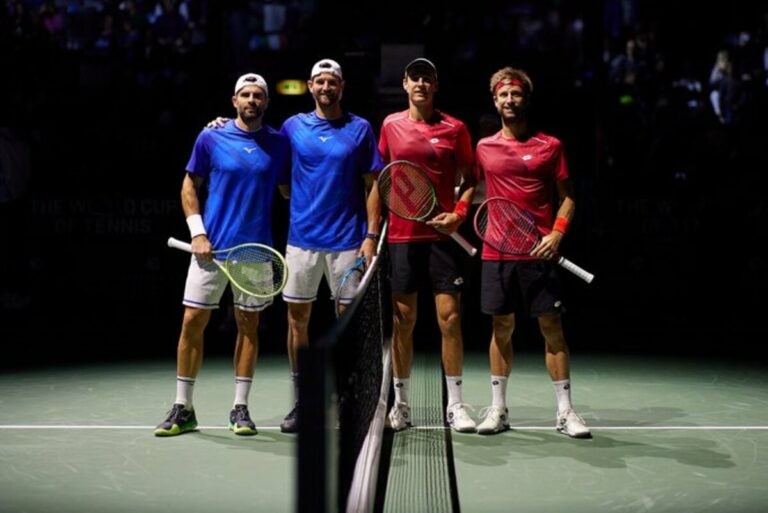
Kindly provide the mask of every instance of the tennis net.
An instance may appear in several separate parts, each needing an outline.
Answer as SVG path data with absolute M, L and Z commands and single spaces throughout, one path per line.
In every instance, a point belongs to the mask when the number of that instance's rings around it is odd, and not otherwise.
M 387 275 L 389 267 L 386 244 L 380 243 L 377 257 L 367 271 L 355 298 L 327 335 L 300 354 L 300 382 L 297 503 L 299 512 L 360 512 L 373 511 L 390 378 L 389 346 L 391 337 L 391 299 Z M 385 240 L 386 224 L 380 241 Z

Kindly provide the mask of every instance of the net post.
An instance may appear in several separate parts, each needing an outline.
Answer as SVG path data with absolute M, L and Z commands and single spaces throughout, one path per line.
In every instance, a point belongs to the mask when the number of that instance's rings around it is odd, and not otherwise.
M 336 513 L 338 506 L 337 491 L 338 487 L 337 478 L 337 445 L 335 425 L 337 417 L 335 403 L 332 398 L 335 389 L 332 352 L 332 348 L 320 344 L 299 349 L 299 383 L 301 399 L 298 403 L 297 418 L 298 422 L 297 467 L 297 513 Z

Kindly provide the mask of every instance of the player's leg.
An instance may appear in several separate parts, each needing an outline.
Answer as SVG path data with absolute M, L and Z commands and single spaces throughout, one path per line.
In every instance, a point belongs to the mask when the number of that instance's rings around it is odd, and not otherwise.
M 316 300 L 318 288 L 323 275 L 323 256 L 321 252 L 304 249 L 288 245 L 286 251 L 286 261 L 290 270 L 287 282 L 283 292 L 283 298 L 287 305 L 288 317 L 287 350 L 289 358 L 290 370 L 294 393 L 294 405 L 281 424 L 281 432 L 296 432 L 298 427 L 296 415 L 299 396 L 298 391 L 298 359 L 299 349 L 308 345 L 309 339 L 309 325 L 313 302 Z
M 545 343 L 545 364 L 554 387 L 557 403 L 556 430 L 575 438 L 586 438 L 592 434 L 583 419 L 573 411 L 571 399 L 570 356 L 564 333 L 561 314 L 565 310 L 563 305 L 561 287 L 557 270 L 551 262 L 538 261 L 529 263 L 521 271 L 521 281 L 530 314 L 537 317 L 540 330 Z
M 197 423 L 193 403 L 193 394 L 196 377 L 202 364 L 204 339 L 204 331 L 210 319 L 212 310 L 218 308 L 220 300 L 228 284 L 227 278 L 214 263 L 200 263 L 192 256 L 188 271 L 183 300 L 185 308 L 177 350 L 177 367 L 176 396 L 173 405 L 166 418 L 155 430 L 156 436 L 172 436 L 196 429 Z
M 418 290 L 427 269 L 427 246 L 422 243 L 398 243 L 390 245 L 391 273 L 391 282 L 393 309 L 392 361 L 393 377 L 393 384 L 395 391 L 395 402 L 389 413 L 387 421 L 390 428 L 396 430 L 404 429 L 412 425 L 409 402 L 410 377 L 413 363 L 413 333 L 417 318 Z
M 509 429 L 509 422 L 506 398 L 507 383 L 513 364 L 513 354 L 512 337 L 515 327 L 515 311 L 518 301 L 518 289 L 516 273 L 514 271 L 515 264 L 511 262 L 486 261 L 482 263 L 481 280 L 481 308 L 483 312 L 492 316 L 492 333 L 489 350 L 492 403 L 480 413 L 484 420 L 478 425 L 477 432 L 481 434 L 495 434 Z
M 515 326 L 515 314 L 493 316 L 492 336 L 489 348 L 489 358 L 490 364 L 492 401 L 490 406 L 482 413 L 483 421 L 478 425 L 477 432 L 481 434 L 493 434 L 509 429 L 508 409 L 506 402 L 506 394 L 508 378 L 513 364 L 512 334 Z
M 437 320 L 441 335 L 442 362 L 448 394 L 446 416 L 449 425 L 455 430 L 461 432 L 473 432 L 476 428 L 476 424 L 469 414 L 463 400 L 462 388 L 463 380 L 463 359 L 464 353 L 460 314 L 460 294 L 464 281 L 456 252 L 456 246 L 449 242 L 430 243 L 429 274 L 434 294 Z
M 186 306 L 184 312 L 181 331 L 177 347 L 177 376 L 187 378 L 192 381 L 195 380 L 202 364 L 204 341 L 204 331 L 210 319 L 212 310 Z M 186 404 L 191 404 L 191 392 L 190 396 L 183 401 Z
M 229 418 L 229 427 L 236 435 L 257 435 L 257 429 L 250 417 L 248 406 L 248 399 L 252 383 L 253 375 L 257 360 L 259 347 L 258 329 L 261 310 L 272 301 L 262 303 L 253 298 L 235 293 L 235 306 L 234 315 L 237 326 L 237 332 L 234 356 L 235 384 L 235 396 Z M 249 300 L 253 304 L 248 304 Z
M 393 384 L 395 394 L 394 404 L 388 415 L 388 426 L 392 429 L 397 431 L 411 426 L 412 422 L 410 414 L 409 396 L 410 378 L 413 362 L 413 332 L 417 317 L 417 306 L 418 296 L 416 292 L 410 293 L 393 293 L 393 315 L 392 360 Z
M 442 346 L 442 361 L 448 394 L 446 416 L 448 424 L 455 430 L 461 432 L 475 432 L 476 424 L 469 414 L 463 400 L 462 388 L 463 382 L 463 342 L 459 312 L 459 305 L 460 295 L 456 293 L 435 293 L 435 300 L 438 323 L 441 334 Z

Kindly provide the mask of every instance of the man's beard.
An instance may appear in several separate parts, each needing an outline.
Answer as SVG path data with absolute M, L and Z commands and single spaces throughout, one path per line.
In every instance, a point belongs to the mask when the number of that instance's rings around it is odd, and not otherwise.
M 323 107 L 332 107 L 340 102 L 340 95 L 318 95 L 317 98 L 319 104 Z
M 503 119 L 507 121 L 521 121 L 525 119 L 527 110 L 525 106 L 510 107 L 511 113 L 509 114 L 502 108 L 499 112 Z
M 252 107 L 253 113 L 249 113 L 246 109 L 241 110 L 240 116 L 243 121 L 247 123 L 255 121 L 261 117 L 263 113 L 262 109 L 258 107 Z

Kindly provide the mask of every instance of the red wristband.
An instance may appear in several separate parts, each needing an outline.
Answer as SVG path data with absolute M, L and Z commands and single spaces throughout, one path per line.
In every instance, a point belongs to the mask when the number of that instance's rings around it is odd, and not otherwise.
M 553 228 L 555 230 L 565 234 L 567 230 L 569 225 L 569 221 L 566 217 L 558 216 L 555 221 Z
M 462 220 L 465 220 L 468 214 L 470 203 L 464 200 L 461 200 L 456 203 L 453 213 L 454 213 L 460 216 Z

